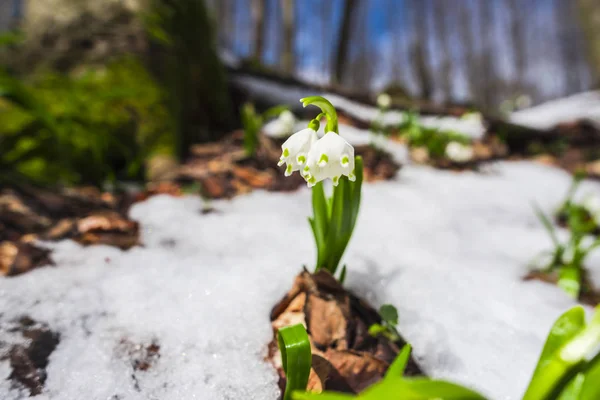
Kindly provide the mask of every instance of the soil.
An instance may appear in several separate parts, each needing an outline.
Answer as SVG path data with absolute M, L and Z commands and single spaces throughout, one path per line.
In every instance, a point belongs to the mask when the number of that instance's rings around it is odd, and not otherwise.
M 305 324 L 311 343 L 313 362 L 308 384 L 308 390 L 318 392 L 324 390 L 349 393 L 358 393 L 374 383 L 382 379 L 389 366 L 406 342 L 403 338 L 394 343 L 382 335 L 373 338 L 367 331 L 372 324 L 381 323 L 382 319 L 378 312 L 361 299 L 344 289 L 335 278 L 325 271 L 312 274 L 305 270 L 297 276 L 291 289 L 273 309 L 270 316 L 274 337 L 270 344 L 267 360 L 275 366 L 279 375 L 279 385 L 283 392 L 286 380 L 281 364 L 281 356 L 278 348 L 277 333 L 279 328 L 300 323 Z M 404 375 L 413 376 L 423 375 L 422 370 L 411 356 Z
M 46 370 L 48 363 L 49 357 L 56 348 L 60 340 L 59 334 L 50 330 L 46 324 L 37 322 L 30 318 L 25 316 L 16 322 L 16 326 L 11 328 L 11 332 L 19 335 L 25 340 L 25 344 L 17 344 L 13 345 L 8 349 L 2 349 L 4 343 L 0 343 L 0 357 L 5 357 L 9 359 L 10 366 L 12 370 L 8 378 L 16 387 L 24 388 L 28 390 L 31 397 L 41 393 L 47 377 Z
M 293 191 L 306 184 L 304 180 L 297 172 L 286 178 L 281 167 L 276 166 L 281 154 L 281 146 L 284 141 L 261 135 L 259 144 L 255 156 L 248 156 L 244 150 L 243 141 L 243 131 L 238 130 L 218 142 L 193 146 L 191 150 L 191 158 L 180 168 L 179 183 L 187 183 L 196 182 L 200 183 L 203 196 L 213 199 L 220 198 L 231 198 L 238 195 L 250 192 L 255 189 L 262 189 L 270 191 L 285 192 Z M 363 157 L 365 181 L 388 180 L 395 176 L 400 167 L 389 154 L 376 149 L 370 146 L 355 146 L 355 154 Z
M 594 307 L 600 304 L 600 291 L 594 287 L 592 282 L 584 270 L 580 293 L 578 300 L 580 302 Z M 536 280 L 557 285 L 559 279 L 557 271 L 550 272 L 540 271 L 531 271 L 522 279 L 526 281 L 532 280 Z

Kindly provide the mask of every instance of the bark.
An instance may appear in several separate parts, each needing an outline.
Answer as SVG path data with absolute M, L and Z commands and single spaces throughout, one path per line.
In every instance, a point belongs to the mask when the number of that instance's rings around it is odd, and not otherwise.
M 480 23 L 480 38 L 482 41 L 480 67 L 479 101 L 483 107 L 489 110 L 493 105 L 495 86 L 494 80 L 496 76 L 494 71 L 493 52 L 493 37 L 492 33 L 493 29 L 493 3 L 489 1 L 482 1 L 479 3 Z
M 452 9 L 448 8 L 449 2 L 437 0 L 434 9 L 434 25 L 436 29 L 437 41 L 442 59 L 441 64 L 441 86 L 446 102 L 450 102 L 452 97 L 452 72 L 452 59 L 450 31 L 448 21 L 448 16 Z
M 340 33 L 336 47 L 337 51 L 335 55 L 334 64 L 334 74 L 333 78 L 335 83 L 340 84 L 344 82 L 345 67 L 349 60 L 349 49 L 351 34 L 352 23 L 355 18 L 358 3 L 357 0 L 346 0 L 344 6 Z
M 267 5 L 266 6 L 267 0 L 252 0 L 251 7 L 252 20 L 254 32 L 253 33 L 253 41 L 254 45 L 253 52 L 253 56 L 254 60 L 259 61 L 262 59 L 262 55 L 264 50 L 265 36 L 265 12 Z
M 282 68 L 286 73 L 290 74 L 294 73 L 295 59 L 294 43 L 295 25 L 294 8 L 295 4 L 295 0 L 280 0 L 282 15 L 282 24 L 283 36 L 280 62 Z
M 469 8 L 464 2 L 461 2 L 459 6 L 459 22 L 458 26 L 460 39 L 462 46 L 464 67 L 466 74 L 467 97 L 472 100 L 474 96 L 473 81 L 476 71 L 476 63 L 474 55 L 474 51 L 475 47 L 472 26 L 472 18 L 470 17 Z
M 586 49 L 587 57 L 591 65 L 593 81 L 594 85 L 600 86 L 600 3 L 596 0 L 576 0 L 582 27 L 586 38 Z
M 510 26 L 510 31 L 513 51 L 516 71 L 516 80 L 515 89 L 519 92 L 523 90 L 523 82 L 525 81 L 525 77 L 527 66 L 527 39 L 524 33 L 524 25 L 525 21 L 523 17 L 525 13 L 523 9 L 523 4 L 520 4 L 519 0 L 508 0 L 508 7 L 511 21 Z
M 411 53 L 414 64 L 414 69 L 420 86 L 422 98 L 428 100 L 432 98 L 433 92 L 433 82 L 431 74 L 429 70 L 428 62 L 426 53 L 426 49 L 429 38 L 427 22 L 427 4 L 426 0 L 415 0 L 411 3 L 414 10 L 414 15 L 413 20 L 416 27 L 417 37 L 412 46 Z

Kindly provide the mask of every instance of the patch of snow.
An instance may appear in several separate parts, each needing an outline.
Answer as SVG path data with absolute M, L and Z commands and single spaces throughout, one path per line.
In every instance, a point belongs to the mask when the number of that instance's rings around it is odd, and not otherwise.
M 291 106 L 292 111 L 297 112 L 303 108 L 298 99 L 309 96 L 318 95 L 326 97 L 337 109 L 341 110 L 362 121 L 372 121 L 379 117 L 379 109 L 373 106 L 365 105 L 338 95 L 326 92 L 318 93 L 302 87 L 282 84 L 251 76 L 237 76 L 232 78 L 235 83 L 257 96 L 271 99 L 273 103 L 287 104 Z M 481 138 L 485 133 L 486 129 L 481 119 L 471 118 L 460 118 L 449 116 L 421 116 L 420 121 L 425 127 L 438 129 L 444 131 L 452 131 L 464 134 L 472 138 Z M 381 120 L 384 125 L 398 125 L 406 120 L 407 116 L 406 112 L 394 110 L 388 110 Z
M 15 278 L 0 278 L 0 326 L 25 314 L 59 332 L 62 340 L 50 358 L 46 388 L 36 400 L 118 399 L 123 400 L 239 399 L 276 400 L 278 393 L 276 372 L 263 360 L 272 334 L 269 319 L 270 309 L 288 289 L 304 263 L 310 267 L 316 258 L 313 240 L 306 218 L 310 213 L 310 191 L 304 188 L 293 194 L 257 192 L 228 201 L 213 201 L 213 206 L 221 212 L 203 215 L 201 198 L 156 196 L 134 206 L 130 215 L 141 223 L 144 246 L 125 252 L 105 246 L 84 248 L 70 241 L 52 244 L 56 266 L 39 269 Z M 519 399 L 529 379 L 552 322 L 573 303 L 557 286 L 520 280 L 533 257 L 550 246 L 550 240 L 532 211 L 531 202 L 536 200 L 544 210 L 551 210 L 561 201 L 571 180 L 568 174 L 556 169 L 527 162 L 493 164 L 486 174 L 439 171 L 426 167 L 406 165 L 394 181 L 365 185 L 359 220 L 344 261 L 348 264 L 348 286 L 378 306 L 383 303 L 396 304 L 400 313 L 400 331 L 413 345 L 415 354 L 428 374 L 461 382 L 499 400 Z M 131 357 L 121 350 L 123 340 L 144 346 L 154 342 L 160 346 L 160 358 L 146 371 L 134 371 Z M 0 363 L 0 398 L 24 399 L 6 379 L 9 370 L 6 359 Z M 600 192 L 598 184 L 586 182 L 586 191 Z
M 514 112 L 509 119 L 512 123 L 536 129 L 545 130 L 549 130 L 562 123 L 574 122 L 580 120 L 586 120 L 594 124 L 600 129 L 600 91 L 592 91 L 574 95 L 566 98 L 550 101 L 534 107 Z

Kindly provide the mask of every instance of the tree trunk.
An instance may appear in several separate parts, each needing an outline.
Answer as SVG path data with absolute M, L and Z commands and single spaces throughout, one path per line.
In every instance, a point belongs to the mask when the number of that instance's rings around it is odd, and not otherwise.
M 596 0 L 577 0 L 577 5 L 579 9 L 579 15 L 586 39 L 586 51 L 588 59 L 591 64 L 593 83 L 595 86 L 600 87 L 600 3 Z
M 437 42 L 439 47 L 441 49 L 440 53 L 442 58 L 441 63 L 441 85 L 444 96 L 446 102 L 450 102 L 452 98 L 452 82 L 453 78 L 452 73 L 452 57 L 450 31 L 447 18 L 453 8 L 448 8 L 448 1 L 437 0 L 434 7 L 434 25 L 436 29 Z
M 254 45 L 253 52 L 253 57 L 255 61 L 260 62 L 262 59 L 262 55 L 264 50 L 265 34 L 265 20 L 264 16 L 267 5 L 267 0 L 252 0 L 251 7 L 252 20 L 254 32 L 253 33 L 253 41 Z
M 352 24 L 353 22 L 357 7 L 357 0 L 346 0 L 343 9 L 343 13 L 340 32 L 336 48 L 337 49 L 334 62 L 334 74 L 333 79 L 336 84 L 342 84 L 344 81 L 345 67 L 348 62 L 349 52 L 349 48 Z
M 281 53 L 280 58 L 281 67 L 287 74 L 294 74 L 295 60 L 294 41 L 295 25 L 294 10 L 295 0 L 280 0 L 282 15 L 282 24 L 283 36 Z
M 467 5 L 463 2 L 459 5 L 459 22 L 458 26 L 461 44 L 462 44 L 464 68 L 466 73 L 466 84 L 467 98 L 473 102 L 475 95 L 473 87 L 473 80 L 477 71 L 476 67 L 474 38 L 472 28 L 472 19 Z
M 412 4 L 414 11 L 414 15 L 413 22 L 416 27 L 417 36 L 416 40 L 413 44 L 411 51 L 414 64 L 414 69 L 417 76 L 417 81 L 419 82 L 421 91 L 421 98 L 428 100 L 432 99 L 433 91 L 433 83 L 431 74 L 429 68 L 426 52 L 426 48 L 429 41 L 427 18 L 427 2 L 424 0 L 414 0 Z
M 508 0 L 508 5 L 510 16 L 510 31 L 516 70 L 516 81 L 513 86 L 520 95 L 524 88 L 527 65 L 527 39 L 524 33 L 524 25 L 525 21 L 523 17 L 525 13 L 523 9 L 523 4 L 519 4 L 519 0 Z
M 480 24 L 480 39 L 482 42 L 480 66 L 480 102 L 485 109 L 490 110 L 493 106 L 495 91 L 495 82 L 492 81 L 495 78 L 493 58 L 493 42 L 494 38 L 492 34 L 493 30 L 493 3 L 486 0 L 479 2 Z

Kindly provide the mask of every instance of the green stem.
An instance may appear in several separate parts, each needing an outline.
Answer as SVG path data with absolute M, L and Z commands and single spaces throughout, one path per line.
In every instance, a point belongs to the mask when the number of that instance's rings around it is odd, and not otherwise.
M 327 118 L 326 132 L 333 132 L 339 134 L 338 121 L 337 113 L 333 105 L 326 99 L 320 96 L 310 96 L 300 100 L 305 108 L 308 105 L 313 105 L 318 107 L 322 110 L 322 114 L 317 117 L 318 119 L 324 113 Z

